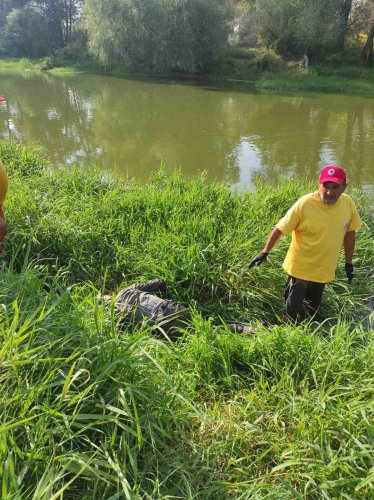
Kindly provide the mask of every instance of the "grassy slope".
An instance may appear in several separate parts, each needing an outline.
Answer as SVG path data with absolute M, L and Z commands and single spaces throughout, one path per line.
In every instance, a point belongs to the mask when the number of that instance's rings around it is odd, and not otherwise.
M 0 142 L 0 154 L 11 178 L 10 189 L 5 209 L 9 227 L 5 257 L 0 270 L 2 313 L 0 317 L 0 472 L 3 498 L 50 498 L 64 489 L 66 497 L 105 498 L 118 493 L 130 498 L 200 497 L 205 498 L 290 498 L 296 495 L 332 498 L 345 493 L 356 498 L 367 498 L 374 481 L 371 469 L 372 449 L 373 330 L 371 317 L 361 320 L 373 291 L 370 278 L 374 264 L 372 243 L 374 224 L 359 193 L 353 193 L 366 223 L 358 238 L 356 283 L 348 288 L 340 268 L 337 281 L 327 289 L 325 305 L 331 317 L 324 325 L 304 324 L 297 328 L 278 326 L 276 316 L 281 306 L 284 276 L 280 266 L 287 242 L 280 243 L 264 266 L 249 272 L 245 264 L 261 247 L 267 232 L 292 201 L 311 186 L 290 182 L 277 189 L 260 186 L 256 194 L 233 194 L 221 185 L 205 185 L 202 180 L 186 182 L 178 175 L 167 177 L 161 171 L 145 186 L 101 177 L 99 172 L 51 171 L 35 150 Z M 194 306 L 194 329 L 176 344 L 154 339 L 151 331 L 119 332 L 111 312 L 97 302 L 97 291 L 113 291 L 124 284 L 158 276 L 166 280 L 172 296 Z M 259 332 L 246 338 L 228 333 L 221 321 L 238 319 L 256 324 Z M 222 325 L 218 334 L 213 325 Z

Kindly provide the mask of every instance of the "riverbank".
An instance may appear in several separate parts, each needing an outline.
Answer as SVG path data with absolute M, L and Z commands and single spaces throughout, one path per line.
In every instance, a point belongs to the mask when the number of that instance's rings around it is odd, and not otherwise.
M 374 68 L 349 64 L 344 62 L 332 64 L 313 63 L 307 68 L 302 67 L 301 62 L 284 60 L 273 51 L 264 49 L 244 49 L 234 48 L 225 51 L 217 68 L 216 75 L 230 80 L 252 83 L 258 90 L 288 92 L 329 92 L 333 93 L 374 94 Z
M 209 80 L 225 82 L 238 82 L 263 91 L 274 91 L 294 93 L 301 92 L 322 92 L 367 95 L 374 95 L 374 68 L 344 65 L 313 65 L 308 69 L 300 69 L 294 63 L 284 64 L 270 62 L 264 57 L 251 58 L 247 57 L 230 56 L 225 58 L 209 75 L 169 75 L 137 74 L 130 72 L 125 66 L 102 67 L 90 61 L 75 62 L 62 67 L 54 67 L 52 62 L 43 60 L 15 59 L 0 59 L 0 71 L 47 71 L 56 75 L 73 74 L 83 72 L 87 73 L 108 74 L 124 78 L 148 78 L 186 80 Z
M 367 79 L 355 78 L 354 79 L 341 76 L 319 74 L 318 69 L 294 71 L 286 73 L 266 73 L 262 74 L 240 73 L 229 77 L 227 81 L 234 81 L 246 83 L 253 85 L 259 90 L 266 91 L 274 91 L 290 93 L 307 92 L 336 93 L 366 95 L 370 96 L 374 94 L 374 74 Z
M 26 148 L 10 143 L 0 143 L 0 155 L 10 176 L 10 188 L 5 210 L 9 228 L 1 269 L 0 364 L 1 386 L 0 411 L 2 492 L 7 496 L 26 496 L 31 492 L 40 498 L 64 495 L 86 498 L 124 495 L 130 498 L 200 497 L 209 498 L 288 496 L 338 497 L 342 494 L 367 499 L 373 482 L 370 473 L 374 330 L 366 308 L 373 294 L 370 277 L 374 264 L 372 244 L 374 229 L 367 204 L 358 191 L 352 193 L 365 222 L 357 242 L 357 270 L 354 284 L 348 287 L 341 261 L 336 282 L 327 288 L 324 311 L 330 318 L 323 324 L 306 323 L 296 328 L 281 326 L 277 317 L 281 307 L 284 276 L 280 266 L 288 242 L 281 242 L 263 267 L 248 271 L 248 261 L 261 247 L 269 229 L 295 198 L 313 186 L 289 180 L 277 188 L 259 185 L 256 193 L 233 193 L 220 184 L 206 184 L 203 178 L 188 182 L 178 174 L 170 176 L 160 171 L 145 185 L 103 176 L 97 171 L 53 169 L 36 148 Z M 177 344 L 154 338 L 150 329 L 119 332 L 112 313 L 97 300 L 100 293 L 114 292 L 123 285 L 156 277 L 166 280 L 170 296 L 193 307 L 193 329 Z M 224 324 L 235 320 L 252 324 L 257 332 L 247 338 L 229 333 Z

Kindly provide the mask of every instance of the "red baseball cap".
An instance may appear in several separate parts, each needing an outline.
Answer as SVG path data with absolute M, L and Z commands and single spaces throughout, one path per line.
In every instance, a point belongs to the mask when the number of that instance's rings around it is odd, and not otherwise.
M 5 98 L 1 97 L 0 98 L 0 102 L 4 102 L 5 100 Z
M 333 182 L 338 184 L 342 184 L 345 183 L 346 179 L 346 173 L 342 167 L 336 166 L 329 165 L 329 166 L 324 167 L 321 172 L 319 178 L 319 183 L 321 184 L 325 182 Z

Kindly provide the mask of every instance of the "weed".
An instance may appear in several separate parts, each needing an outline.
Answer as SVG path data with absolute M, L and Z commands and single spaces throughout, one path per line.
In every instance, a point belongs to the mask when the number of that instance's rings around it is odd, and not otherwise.
M 53 169 L 35 148 L 0 142 L 0 156 L 9 170 L 11 189 L 4 209 L 9 225 L 5 256 L 0 267 L 0 467 L 2 498 L 171 498 L 287 498 L 293 496 L 316 498 L 369 498 L 373 484 L 372 471 L 373 318 L 369 311 L 372 296 L 373 226 L 365 198 L 358 192 L 352 192 L 366 224 L 358 234 L 356 284 L 348 286 L 340 269 L 335 284 L 326 290 L 326 311 L 330 317 L 322 324 L 306 322 L 295 328 L 277 324 L 284 278 L 280 267 L 287 241 L 275 248 L 265 266 L 249 272 L 247 264 L 263 243 L 266 234 L 294 199 L 313 186 L 285 180 L 278 188 L 259 185 L 256 193 L 233 193 L 221 184 L 206 184 L 203 178 L 186 182 L 178 172 L 170 176 L 160 171 L 145 185 L 102 176 L 99 171 Z M 193 306 L 193 328 L 174 344 L 154 338 L 150 329 L 119 332 L 111 314 L 97 299 L 98 293 L 152 277 L 164 278 L 172 296 Z M 235 319 L 253 323 L 256 327 L 252 336 L 230 334 L 224 323 Z

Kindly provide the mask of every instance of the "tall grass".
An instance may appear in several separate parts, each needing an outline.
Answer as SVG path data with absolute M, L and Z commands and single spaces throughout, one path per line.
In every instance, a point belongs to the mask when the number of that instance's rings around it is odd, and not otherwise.
M 356 283 L 349 287 L 340 268 L 336 283 L 327 289 L 324 312 L 330 317 L 323 324 L 305 323 L 296 328 L 281 326 L 278 321 L 284 277 L 280 266 L 287 242 L 280 243 L 263 266 L 249 273 L 246 263 L 262 246 L 266 234 L 295 198 L 313 186 L 286 181 L 277 189 L 259 185 L 256 194 L 233 193 L 223 186 L 157 173 L 146 186 L 102 176 L 100 172 L 53 170 L 35 149 L 1 142 L 0 154 L 10 174 L 10 189 L 5 211 L 9 226 L 4 258 L 1 266 L 0 363 L 0 483 L 2 498 L 298 498 L 368 498 L 373 486 L 373 318 L 371 313 L 374 226 L 360 193 L 353 193 L 366 224 L 358 234 Z M 167 282 L 170 295 L 193 306 L 193 324 L 179 343 L 154 338 L 151 329 L 119 332 L 112 309 L 98 301 L 98 292 L 113 292 L 125 284 L 158 276 Z M 246 337 L 229 333 L 224 322 L 236 320 L 254 323 L 257 333 Z
M 203 177 L 187 183 L 178 172 L 170 177 L 161 171 L 155 174 L 146 186 L 104 176 L 99 171 L 69 170 L 53 170 L 38 155 L 38 151 L 4 143 L 0 153 L 11 177 L 11 186 L 6 208 L 9 231 L 5 257 L 13 256 L 16 265 L 22 265 L 26 255 L 48 265 L 52 272 L 63 269 L 65 279 L 72 284 L 90 281 L 97 287 L 109 292 L 124 284 L 156 277 L 166 280 L 176 298 L 199 305 L 203 302 L 206 311 L 221 315 L 228 319 L 275 319 L 271 314 L 280 310 L 282 301 L 280 290 L 285 279 L 281 264 L 288 243 L 286 239 L 272 252 L 268 264 L 250 272 L 247 263 L 262 247 L 268 232 L 299 195 L 316 187 L 311 184 L 285 180 L 278 189 L 259 185 L 256 193 L 232 193 L 223 185 L 205 183 Z M 369 203 L 365 204 L 359 192 L 353 193 L 366 221 L 357 244 L 358 278 L 350 291 L 356 291 L 360 282 L 360 298 L 371 295 L 366 277 L 372 268 L 373 257 L 370 243 L 373 229 Z M 337 314 L 341 305 L 336 293 L 331 294 L 328 289 L 327 297 L 335 297 L 329 306 L 330 314 Z M 347 289 L 344 279 L 337 282 L 343 295 Z M 338 277 L 344 277 L 342 261 L 338 271 Z

